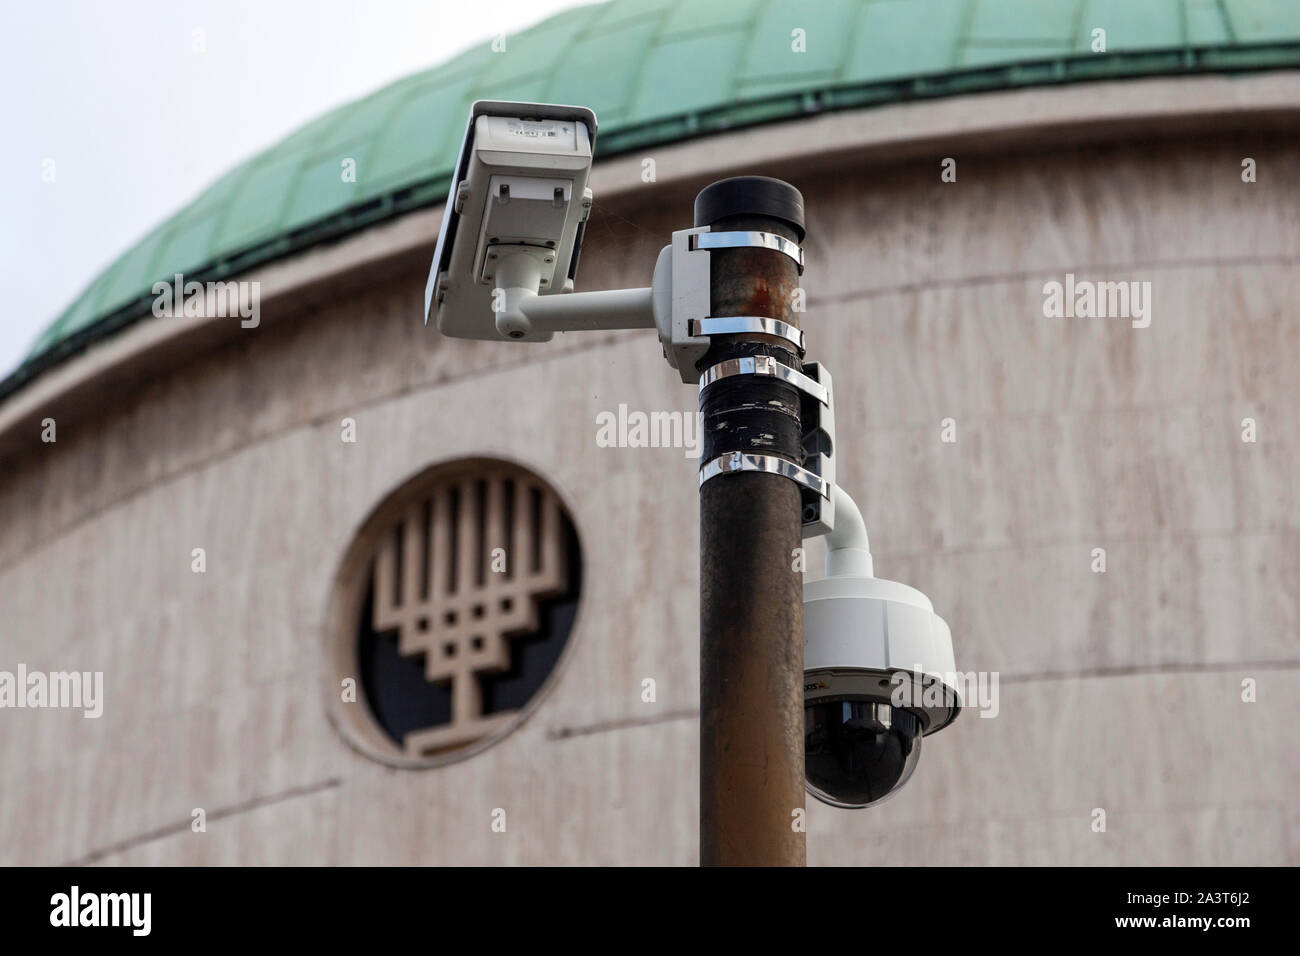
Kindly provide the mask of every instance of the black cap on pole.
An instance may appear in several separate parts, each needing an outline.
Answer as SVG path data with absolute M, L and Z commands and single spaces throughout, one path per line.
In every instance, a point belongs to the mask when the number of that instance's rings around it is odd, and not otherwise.
M 767 216 L 783 220 L 795 230 L 801 242 L 805 234 L 804 200 L 799 190 L 788 183 L 778 179 L 756 176 L 741 176 L 717 181 L 706 187 L 697 195 L 694 206 L 694 223 L 696 227 L 710 225 L 723 218 L 741 215 Z

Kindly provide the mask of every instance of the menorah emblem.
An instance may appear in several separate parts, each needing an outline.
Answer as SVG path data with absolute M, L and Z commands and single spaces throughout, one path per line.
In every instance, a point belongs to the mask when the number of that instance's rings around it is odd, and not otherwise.
M 426 680 L 451 684 L 452 710 L 449 723 L 406 733 L 402 746 L 411 757 L 457 748 L 492 733 L 510 720 L 514 711 L 485 714 L 480 675 L 505 672 L 511 665 L 511 639 L 539 631 L 539 601 L 565 593 L 568 586 L 568 557 L 560 502 L 554 492 L 523 474 L 503 469 L 446 483 L 409 507 L 375 555 L 373 628 L 378 632 L 397 630 L 398 651 L 404 656 L 424 655 Z

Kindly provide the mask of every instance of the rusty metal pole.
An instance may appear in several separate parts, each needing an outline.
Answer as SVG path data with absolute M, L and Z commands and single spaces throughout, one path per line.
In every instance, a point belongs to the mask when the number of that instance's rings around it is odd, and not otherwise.
M 714 476 L 700 486 L 701 665 L 700 865 L 805 865 L 806 857 L 803 827 L 796 828 L 794 809 L 804 807 L 802 574 L 795 570 L 795 550 L 801 547 L 801 500 L 797 484 L 778 473 L 744 472 Z M 703 464 L 736 450 L 777 457 L 800 464 L 800 403 L 797 389 L 773 377 L 743 374 L 716 380 L 701 395 Z M 800 269 L 791 257 L 766 248 L 742 247 L 711 250 L 711 317 L 760 316 L 798 326 L 793 305 Z M 712 232 L 764 231 L 801 244 L 804 233 L 803 198 L 797 189 L 782 181 L 760 177 L 741 177 L 710 184 L 695 199 L 695 226 L 709 225 Z M 799 371 L 802 362 L 795 346 L 785 338 L 753 332 L 713 337 L 710 350 L 696 367 L 701 373 L 729 359 L 763 354 Z

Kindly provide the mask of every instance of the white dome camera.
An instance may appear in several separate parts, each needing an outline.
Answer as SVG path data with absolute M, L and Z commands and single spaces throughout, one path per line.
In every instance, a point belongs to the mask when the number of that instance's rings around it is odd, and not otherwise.
M 923 738 L 949 725 L 961 709 L 950 630 L 923 593 L 905 585 L 874 577 L 865 524 L 852 498 L 834 486 L 834 529 L 827 534 L 826 578 L 804 585 L 804 670 L 806 790 L 824 803 L 846 809 L 876 805 L 900 790 L 918 765 Z

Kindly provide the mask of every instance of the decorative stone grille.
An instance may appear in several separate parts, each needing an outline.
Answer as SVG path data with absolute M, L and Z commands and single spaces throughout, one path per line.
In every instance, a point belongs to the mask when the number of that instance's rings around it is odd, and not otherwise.
M 451 718 L 449 723 L 406 733 L 403 746 L 408 756 L 419 757 L 458 748 L 497 731 L 517 715 L 513 710 L 485 713 L 480 678 L 511 669 L 512 641 L 539 631 L 539 602 L 565 594 L 570 587 L 567 521 L 557 494 L 527 472 L 503 464 L 444 481 L 411 502 L 389 534 L 382 535 L 373 562 L 373 627 L 376 632 L 397 632 L 397 651 L 404 656 L 423 655 L 425 679 L 451 685 Z

